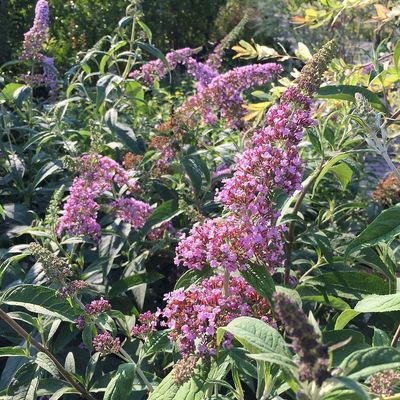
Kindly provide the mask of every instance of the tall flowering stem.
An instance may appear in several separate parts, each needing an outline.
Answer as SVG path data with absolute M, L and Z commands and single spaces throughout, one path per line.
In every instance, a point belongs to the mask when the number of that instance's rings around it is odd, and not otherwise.
M 288 88 L 282 96 L 280 103 L 271 107 L 266 115 L 265 126 L 252 134 L 244 152 L 237 156 L 232 177 L 223 181 L 224 185 L 216 194 L 216 200 L 224 206 L 224 216 L 206 221 L 201 225 L 197 224 L 192 229 L 189 236 L 183 236 L 177 247 L 175 262 L 190 268 L 201 269 L 208 265 L 214 268 L 222 268 L 231 272 L 237 269 L 245 269 L 248 262 L 253 258 L 272 272 L 279 266 L 284 266 L 284 254 L 283 235 L 286 230 L 285 226 L 277 224 L 279 213 L 275 206 L 274 196 L 279 190 L 291 196 L 296 190 L 300 190 L 303 170 L 297 146 L 301 140 L 304 129 L 315 124 L 311 116 L 311 99 L 307 96 L 316 90 L 322 79 L 321 75 L 332 58 L 335 48 L 334 42 L 328 42 L 304 68 L 308 76 L 301 75 L 296 84 Z M 236 83 L 237 87 L 247 87 L 247 79 L 242 83 Z M 277 72 L 273 64 L 263 69 Z M 233 82 L 230 76 L 223 83 Z
M 108 191 L 112 191 L 114 185 L 121 187 L 126 185 L 128 194 L 138 190 L 138 185 L 135 179 L 130 176 L 132 172 L 127 171 L 123 168 L 115 161 L 107 157 L 94 154 L 83 155 L 80 159 L 80 175 L 74 179 L 70 190 L 70 194 L 64 206 L 64 213 L 59 222 L 57 232 L 60 236 L 64 230 L 69 234 L 82 235 L 86 235 L 95 239 L 99 237 L 100 233 L 100 226 L 97 221 L 97 216 L 100 206 L 97 199 Z M 130 197 L 118 199 L 109 203 L 109 205 L 116 213 L 118 217 L 132 225 L 136 229 L 141 228 L 144 224 L 152 209 L 150 205 Z
M 40 53 L 42 49 L 48 38 L 49 12 L 49 8 L 47 0 L 39 0 L 36 5 L 35 10 L 35 16 L 34 20 L 33 25 L 29 31 L 24 34 L 23 50 L 21 56 L 21 60 L 30 60 L 43 61 L 44 56 Z
M 323 75 L 328 65 L 336 53 L 337 49 L 336 43 L 332 40 L 323 46 L 303 68 L 300 76 L 297 80 L 297 88 L 310 96 L 315 92 L 322 83 Z M 295 223 L 292 221 L 290 225 L 287 240 L 285 274 L 284 278 L 285 284 L 288 284 L 289 280 L 293 243 L 294 245 L 294 229 Z M 296 215 L 306 194 L 321 171 L 324 165 L 322 162 L 315 173 L 311 177 L 300 193 L 294 207 L 293 212 Z

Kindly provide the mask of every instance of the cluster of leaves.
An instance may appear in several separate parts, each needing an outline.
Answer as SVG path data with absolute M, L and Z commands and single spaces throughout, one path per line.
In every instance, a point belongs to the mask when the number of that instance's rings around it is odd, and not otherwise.
M 12 399 L 33 399 L 48 396 L 55 400 L 80 398 L 113 400 L 134 399 L 295 399 L 374 399 L 380 395 L 372 391 L 370 377 L 377 373 L 400 368 L 400 295 L 397 275 L 399 258 L 400 206 L 393 199 L 388 208 L 370 200 L 376 184 L 368 173 L 368 154 L 376 152 L 390 162 L 385 142 L 380 154 L 368 135 L 376 134 L 356 104 L 358 94 L 363 94 L 380 124 L 378 139 L 384 141 L 386 129 L 396 133 L 400 44 L 383 42 L 373 53 L 371 63 L 351 65 L 339 58 L 330 65 L 314 111 L 317 124 L 308 130 L 300 148 L 305 166 L 303 189 L 289 198 L 279 198 L 280 222 L 287 224 L 286 270 L 280 268 L 271 276 L 263 266 L 250 264 L 243 278 L 273 306 L 275 292 L 288 293 L 329 352 L 329 380 L 304 387 L 300 377 L 299 357 L 279 321 L 277 327 L 249 317 L 239 317 L 217 331 L 218 347 L 226 333 L 234 338 L 232 349 L 220 348 L 214 359 L 197 363 L 191 377 L 179 386 L 170 371 L 179 359 L 179 351 L 169 342 L 167 329 L 152 333 L 144 342 L 131 336 L 131 330 L 141 312 L 163 306 L 163 295 L 174 288 L 188 289 L 213 273 L 209 270 L 184 272 L 172 263 L 177 236 L 166 231 L 158 240 L 151 240 L 148 233 L 170 221 L 176 231 L 187 232 L 195 222 L 218 215 L 221 207 L 214 202 L 214 193 L 222 178 L 212 173 L 221 164 L 230 163 L 243 144 L 241 132 L 223 127 L 222 120 L 214 126 L 183 127 L 178 131 L 161 132 L 159 127 L 172 119 L 177 106 L 193 93 L 193 82 L 170 75 L 150 88 L 129 77 L 129 71 L 151 55 L 168 65 L 163 54 L 152 45 L 152 33 L 133 6 L 118 25 L 115 36 L 107 36 L 66 73 L 58 101 L 53 103 L 7 75 L 0 92 L 0 276 L 1 360 L 0 395 Z M 80 236 L 57 236 L 56 227 L 61 205 L 75 175 L 72 161 L 83 154 L 95 152 L 125 163 L 134 162 L 142 198 L 155 208 L 143 227 L 137 231 L 102 209 L 98 215 L 102 230 L 99 241 Z M 279 84 L 247 93 L 252 103 L 246 118 L 256 128 L 267 109 L 298 74 L 294 68 L 312 56 L 303 43 L 294 54 L 242 41 L 236 48 L 239 58 L 263 60 L 273 58 L 285 63 L 290 73 L 280 79 Z M 86 282 L 87 286 L 77 297 L 60 298 L 57 284 L 47 278 L 44 263 L 35 261 L 29 246 L 33 241 L 70 268 L 74 279 Z M 103 296 L 109 300 L 113 308 L 89 320 L 82 332 L 73 323 L 82 313 L 82 304 Z M 122 351 L 104 357 L 93 349 L 93 339 L 99 328 L 121 339 Z M 167 137 L 175 155 L 166 170 L 157 170 L 160 151 L 150 145 L 159 134 Z

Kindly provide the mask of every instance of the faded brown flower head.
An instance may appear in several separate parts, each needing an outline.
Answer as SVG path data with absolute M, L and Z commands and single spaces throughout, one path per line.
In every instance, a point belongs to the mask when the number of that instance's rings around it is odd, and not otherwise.
M 331 376 L 329 369 L 329 359 L 327 346 L 321 343 L 319 336 L 315 331 L 313 326 L 309 323 L 306 315 L 288 296 L 283 293 L 275 293 L 274 298 L 276 315 L 283 322 L 285 331 L 292 341 L 292 346 L 299 358 L 299 377 L 300 381 L 315 381 L 318 386 L 321 386 L 323 382 Z
M 191 377 L 195 367 L 198 360 L 198 357 L 194 356 L 191 357 L 183 358 L 176 363 L 173 369 L 172 376 L 174 381 L 177 385 L 181 385 L 187 381 Z
M 400 183 L 398 179 L 395 174 L 391 172 L 384 178 L 379 182 L 375 190 L 372 194 L 373 199 L 384 207 L 388 207 L 397 203 L 400 202 Z
M 139 164 L 142 159 L 142 156 L 137 154 L 131 153 L 133 152 L 129 152 L 125 154 L 123 160 L 123 164 L 124 168 L 128 170 L 133 169 Z
M 36 259 L 36 260 L 42 264 L 43 271 L 44 271 L 49 281 L 56 283 L 63 286 L 65 285 L 65 278 L 71 276 L 72 272 L 67 263 L 62 259 L 56 256 L 50 251 L 40 245 L 36 243 L 31 243 L 29 247 L 29 251 Z

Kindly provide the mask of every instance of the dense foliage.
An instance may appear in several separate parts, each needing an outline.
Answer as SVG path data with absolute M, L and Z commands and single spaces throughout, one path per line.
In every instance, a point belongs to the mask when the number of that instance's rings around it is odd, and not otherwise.
M 202 400 L 293 399 L 315 400 L 400 399 L 400 295 L 399 284 L 400 184 L 396 138 L 399 122 L 400 43 L 398 32 L 400 9 L 396 3 L 364 0 L 306 2 L 300 1 L 215 1 L 198 11 L 201 1 L 157 2 L 160 13 L 149 2 L 131 1 L 116 28 L 111 24 L 122 4 L 102 14 L 101 24 L 87 10 L 98 2 L 64 3 L 37 0 L 31 28 L 24 26 L 17 58 L 2 67 L 0 85 L 0 399 Z M 94 43 L 72 66 L 59 65 L 73 56 L 62 37 L 75 17 Z M 363 54 L 339 38 L 351 37 L 354 43 L 368 43 Z M 263 37 L 258 28 L 270 20 Z M 363 19 L 375 29 L 369 30 L 359 24 Z M 149 23 L 166 14 L 165 23 Z M 258 41 L 248 39 L 252 26 Z M 29 8 L 21 8 L 18 13 L 30 15 Z M 185 39 L 174 33 L 185 30 Z

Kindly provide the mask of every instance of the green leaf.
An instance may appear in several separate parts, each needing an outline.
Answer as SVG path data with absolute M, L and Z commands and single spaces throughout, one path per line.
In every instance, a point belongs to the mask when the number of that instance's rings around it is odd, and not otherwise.
M 143 351 L 146 357 L 148 357 L 156 353 L 166 350 L 171 345 L 168 335 L 170 330 L 164 330 L 157 332 L 153 333 L 143 345 Z
M 130 97 L 131 97 L 143 100 L 144 98 L 144 91 L 141 84 L 139 82 L 133 81 L 127 81 L 125 82 L 126 88 L 126 94 Z
M 374 327 L 373 326 L 374 332 L 372 343 L 373 347 L 384 346 L 389 346 L 391 341 L 389 335 L 384 331 L 378 328 Z
M 38 352 L 35 357 L 34 360 L 37 365 L 49 373 L 54 377 L 58 377 L 59 376 L 59 372 L 56 366 L 51 358 L 46 354 L 42 352 Z
M 217 332 L 217 345 L 221 343 L 223 336 L 225 332 L 231 333 L 250 353 L 271 353 L 285 354 L 289 355 L 290 353 L 286 344 L 282 337 L 277 330 L 273 328 L 269 325 L 262 321 L 251 317 L 239 317 L 230 322 L 226 327 L 219 328 Z
M 162 204 L 155 209 L 146 222 L 146 223 L 142 229 L 142 234 L 145 235 L 152 229 L 155 228 L 163 223 L 168 221 L 172 219 L 176 216 L 182 213 L 182 210 L 179 210 L 178 205 L 178 200 L 172 199 L 162 203 Z
M 368 394 L 364 389 L 362 385 L 355 381 L 346 377 L 334 377 L 325 382 L 325 386 L 326 385 L 331 383 L 336 386 L 338 385 L 346 388 L 356 395 L 358 400 L 369 400 L 370 398 Z M 337 397 L 330 397 L 331 393 L 331 390 L 329 390 L 329 396 L 323 396 L 322 399 L 332 399 Z M 344 399 L 350 399 L 346 392 Z
M 359 312 L 352 309 L 345 309 L 338 317 L 335 324 L 335 330 L 340 330 L 344 328 L 348 323 L 358 315 L 360 314 Z
M 339 368 L 347 373 L 349 378 L 356 379 L 366 378 L 375 373 L 388 369 L 396 368 L 400 367 L 400 350 L 386 346 L 376 347 L 360 350 L 353 353 L 344 359 Z
M 245 349 L 236 347 L 232 347 L 226 350 L 229 356 L 230 363 L 235 366 L 242 375 L 257 379 L 257 369 L 254 363 L 247 357 L 248 353 Z
M 61 163 L 57 162 L 49 162 L 49 163 L 45 165 L 37 172 L 31 187 L 35 188 L 44 180 L 56 172 L 61 170 Z
M 345 258 L 346 258 L 353 253 L 363 248 L 370 247 L 382 242 L 392 241 L 396 236 L 400 234 L 400 204 L 398 204 L 386 210 L 385 210 L 369 224 L 367 228 L 360 233 L 348 246 L 345 253 Z
M 137 42 L 137 45 L 143 50 L 147 52 L 156 58 L 160 59 L 169 70 L 170 68 L 170 67 L 167 60 L 162 52 L 150 44 L 149 43 Z
M 314 183 L 312 195 L 314 196 L 314 195 L 319 184 L 323 178 L 327 173 L 331 171 L 334 166 L 344 159 L 348 158 L 350 156 L 351 152 L 347 152 L 345 153 L 341 153 L 336 155 L 329 160 L 322 169 Z
M 0 357 L 26 357 L 27 355 L 25 349 L 20 347 L 15 347 L 9 346 L 11 347 L 1 347 L 0 350 Z
M 109 293 L 109 297 L 112 298 L 131 289 L 136 286 L 143 284 L 147 284 L 152 283 L 158 280 L 163 278 L 162 274 L 155 272 L 148 272 L 144 273 L 137 274 L 124 278 L 113 284 Z
M 99 256 L 107 259 L 107 262 L 103 264 L 103 275 L 105 279 L 111 270 L 115 259 L 119 256 L 122 249 L 124 245 L 124 237 L 126 233 L 124 226 L 121 222 L 116 221 L 111 225 L 112 231 L 110 234 L 104 234 L 102 235 L 98 246 Z
M 104 396 L 104 400 L 124 400 L 128 398 L 131 393 L 133 389 L 133 380 L 134 382 L 136 368 L 134 364 L 130 363 L 126 363 L 119 366 L 116 373 L 107 386 Z
M 345 310 L 350 308 L 349 304 L 348 304 L 343 300 L 337 297 L 330 295 L 304 295 L 306 296 L 301 296 L 302 301 L 310 301 L 319 303 L 324 304 L 335 309 L 340 310 Z
M 131 151 L 137 154 L 140 154 L 141 150 L 139 146 L 135 135 L 132 129 L 128 125 L 118 122 L 118 113 L 116 109 L 112 108 L 106 112 L 105 117 L 105 121 L 111 132 L 115 134 L 127 147 Z
M 13 400 L 36 400 L 37 398 L 36 394 L 38 386 L 39 380 L 39 369 L 37 365 L 31 362 L 22 365 L 15 374 L 10 383 L 7 389 L 7 395 Z
M 394 66 L 398 72 L 399 69 L 400 53 L 400 40 L 398 40 L 394 48 L 393 59 L 394 57 Z
M 279 286 L 279 285 L 275 287 L 277 293 L 281 292 L 285 294 L 301 308 L 302 306 L 302 300 L 300 295 L 297 290 L 291 289 L 283 286 Z
M 78 307 L 73 307 L 65 300 L 58 297 L 55 290 L 47 287 L 34 285 L 18 285 L 20 286 L 13 287 L 4 292 L 0 298 L 0 303 L 22 307 L 32 312 L 45 315 L 48 315 L 59 318 L 64 321 L 73 322 L 77 316 L 82 312 Z
M 248 357 L 252 358 L 259 361 L 263 361 L 271 364 L 275 364 L 282 367 L 291 369 L 296 368 L 297 368 L 297 365 L 288 357 L 284 355 L 276 353 L 260 353 L 256 354 L 248 354 Z
M 92 351 L 93 347 L 92 342 L 93 338 L 96 334 L 96 327 L 91 324 L 85 327 L 82 332 L 82 341 L 86 348 L 90 351 Z
M 194 158 L 188 156 L 181 158 L 181 162 L 183 166 L 185 171 L 189 178 L 194 189 L 196 196 L 199 196 L 201 192 L 202 182 L 202 178 L 203 176 L 202 171 L 200 167 Z
M 69 352 L 66 357 L 65 362 L 65 368 L 69 373 L 74 374 L 76 371 L 74 354 L 71 352 Z
M 384 275 L 388 279 L 389 289 L 390 290 L 388 294 L 396 292 L 397 281 L 396 280 L 396 272 L 397 266 L 395 256 L 389 245 L 382 243 L 374 248 L 363 248 L 357 256 L 358 263 L 362 265 L 366 265 Z
M 273 304 L 272 296 L 275 291 L 275 286 L 271 275 L 265 266 L 260 265 L 256 265 L 253 263 L 249 263 L 245 270 L 241 270 L 240 273 L 249 284 L 262 296 L 267 299 L 270 304 Z
M 351 168 L 345 163 L 339 163 L 331 168 L 331 172 L 332 172 L 336 175 L 340 182 L 344 191 L 346 189 L 352 178 L 353 174 L 353 172 Z
M 387 295 L 374 295 L 368 296 L 363 299 L 356 304 L 354 310 L 360 313 L 390 312 L 395 311 L 400 311 L 400 292 L 396 293 Z
M 328 346 L 334 349 L 331 354 L 331 367 L 336 367 L 347 357 L 354 352 L 360 350 L 371 347 L 366 343 L 364 335 L 360 332 L 350 329 L 343 329 L 339 331 L 322 331 L 322 342 Z
M 389 294 L 389 286 L 388 282 L 378 276 L 360 271 L 336 271 L 334 272 L 328 272 L 307 281 L 308 284 L 322 284 L 322 286 L 329 288 L 333 288 L 348 293 L 355 293 L 356 295 L 363 294 Z
M 314 131 L 310 130 L 307 133 L 309 139 L 313 147 L 315 152 L 321 155 L 323 154 L 322 147 L 319 137 Z
M 174 400 L 177 392 L 179 388 L 176 384 L 173 379 L 173 372 L 171 371 L 161 382 L 150 395 L 148 400 Z
M 186 289 L 193 285 L 197 285 L 214 274 L 215 270 L 207 265 L 206 267 L 201 270 L 194 269 L 190 269 L 180 276 L 178 280 L 175 285 L 174 290 L 181 288 Z
M 337 86 L 324 86 L 318 89 L 316 97 L 321 98 L 337 99 L 342 100 L 348 101 L 355 102 L 355 94 L 359 93 L 366 97 L 371 105 L 373 107 L 379 111 L 386 113 L 387 111 L 386 107 L 380 100 L 379 96 L 365 88 L 360 86 L 346 85 L 339 85 Z
M 108 95 L 114 88 L 114 82 L 120 79 L 121 78 L 117 76 L 112 74 L 107 74 L 99 79 L 96 85 L 96 90 L 97 94 L 96 99 L 96 106 L 98 110 Z
M 364 335 L 360 332 L 350 329 L 344 329 L 339 331 L 335 330 L 326 330 L 322 332 L 322 342 L 330 346 L 342 342 L 346 341 L 351 338 L 350 344 L 366 343 Z
M 23 85 L 15 90 L 13 94 L 13 98 L 16 106 L 20 108 L 23 104 L 23 103 L 27 98 L 31 98 L 32 94 L 32 89 L 31 87 L 27 85 Z
M 6 85 L 1 92 L 2 94 L 6 99 L 6 100 L 11 101 L 14 99 L 14 93 L 19 89 L 25 86 L 26 85 L 15 83 L 10 83 Z
M 179 386 L 173 381 L 172 372 L 165 377 L 153 392 L 149 396 L 148 400 L 204 400 L 208 389 L 211 384 L 207 381 L 217 378 L 221 379 L 220 374 L 222 371 L 224 374 L 224 368 L 218 368 L 215 363 L 211 364 L 212 363 L 203 364 L 199 362 L 192 374 L 192 377 L 185 383 Z

